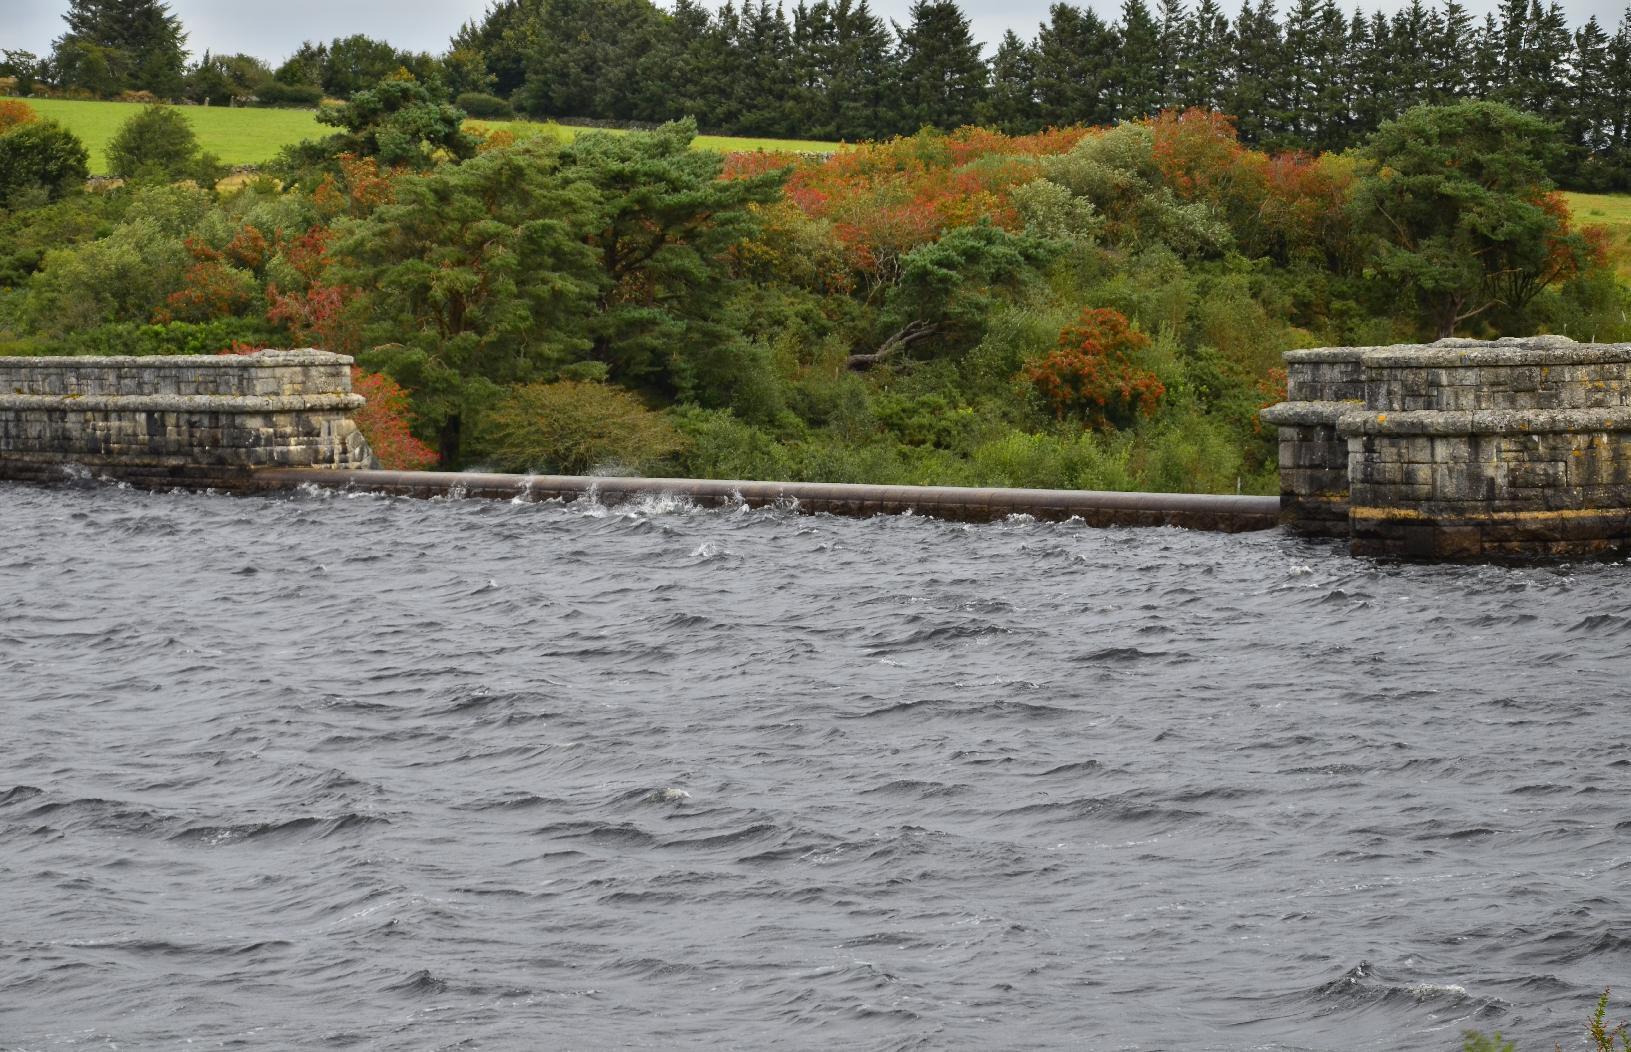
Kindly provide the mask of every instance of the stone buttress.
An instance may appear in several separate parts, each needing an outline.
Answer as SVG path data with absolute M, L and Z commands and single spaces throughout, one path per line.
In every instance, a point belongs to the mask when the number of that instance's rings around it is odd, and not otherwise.
M 1347 530 L 1332 531 L 1333 519 L 1308 510 L 1329 507 L 1338 483 L 1329 471 L 1334 445 L 1319 471 L 1308 468 L 1312 402 L 1293 399 L 1264 411 L 1264 420 L 1280 427 L 1284 523 L 1296 531 L 1325 536 L 1346 532 L 1354 554 L 1449 560 L 1522 560 L 1603 556 L 1631 549 L 1631 345 L 1584 345 L 1554 335 L 1492 342 L 1452 339 L 1428 345 L 1290 352 L 1287 357 L 1291 391 L 1299 391 L 1298 378 L 1328 368 L 1333 356 L 1356 354 L 1364 398 L 1335 411 L 1335 432 L 1346 453 Z
M 259 466 L 359 468 L 374 466 L 373 455 L 350 415 L 365 402 L 350 389 L 350 358 L 309 349 L 229 356 L 0 358 L 0 478 L 47 481 L 82 472 L 153 486 L 200 482 L 235 489 Z

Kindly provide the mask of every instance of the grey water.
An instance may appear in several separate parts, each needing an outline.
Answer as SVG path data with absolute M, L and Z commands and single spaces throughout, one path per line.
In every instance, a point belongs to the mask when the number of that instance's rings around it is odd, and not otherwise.
M 1234 536 L 1015 521 L 974 527 L 903 516 L 858 520 L 647 501 L 617 508 L 302 493 L 276 499 L 82 486 L 0 486 L 0 1048 L 711 1049 L 1459 1049 L 1463 1029 L 1500 1030 L 1527 1049 L 1585 1048 L 1584 1022 L 1605 985 L 1631 1009 L 1631 568 L 1618 564 L 1518 568 L 1382 565 L 1276 532 Z

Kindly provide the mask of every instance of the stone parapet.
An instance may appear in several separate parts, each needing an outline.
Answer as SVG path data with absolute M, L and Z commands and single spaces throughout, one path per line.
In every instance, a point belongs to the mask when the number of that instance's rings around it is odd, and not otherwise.
M 1287 524 L 1308 534 L 1347 535 L 1355 554 L 1437 559 L 1526 559 L 1590 557 L 1631 549 L 1631 345 L 1579 345 L 1558 336 L 1488 342 L 1452 339 L 1425 346 L 1362 349 L 1357 357 L 1364 383 L 1364 404 L 1349 403 L 1334 415 L 1334 441 L 1316 458 L 1309 448 L 1324 420 L 1324 408 L 1293 401 L 1265 410 L 1263 419 L 1280 427 L 1282 472 L 1287 503 L 1304 511 Z M 1330 513 L 1318 519 L 1309 512 L 1320 490 L 1346 492 L 1346 522 L 1341 530 Z M 1343 479 L 1332 468 L 1338 445 L 1347 453 Z M 1306 352 L 1292 352 L 1286 358 L 1293 369 Z
M 241 488 L 254 468 L 268 466 L 358 468 L 374 466 L 372 454 L 351 416 L 365 401 L 351 392 L 349 357 L 311 350 L 263 352 L 247 356 L 0 358 L 0 478 L 49 481 L 79 470 L 151 485 L 206 482 L 221 488 Z

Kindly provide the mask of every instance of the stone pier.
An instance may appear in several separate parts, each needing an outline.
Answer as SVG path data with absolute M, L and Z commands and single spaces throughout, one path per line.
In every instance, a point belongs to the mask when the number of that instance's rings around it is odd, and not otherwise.
M 151 487 L 203 483 L 222 489 L 246 488 L 253 469 L 264 467 L 368 468 L 376 464 L 351 415 L 365 400 L 351 391 L 349 357 L 312 350 L 289 350 L 238 356 L 0 358 L 0 479 L 52 481 L 75 469 Z
M 1283 524 L 1309 535 L 1348 536 L 1354 554 L 1442 560 L 1520 560 L 1592 557 L 1631 550 L 1631 344 L 1582 345 L 1557 336 L 1487 342 L 1453 339 L 1427 344 L 1288 352 L 1289 400 L 1264 411 L 1263 420 L 1280 428 Z M 1345 530 L 1335 509 L 1346 505 Z

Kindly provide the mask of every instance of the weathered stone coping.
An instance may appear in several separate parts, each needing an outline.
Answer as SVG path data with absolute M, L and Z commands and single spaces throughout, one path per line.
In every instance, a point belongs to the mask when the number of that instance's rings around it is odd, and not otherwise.
M 1342 415 L 1355 409 L 1363 409 L 1363 402 L 1359 400 L 1341 401 L 1297 401 L 1283 402 L 1263 409 L 1259 414 L 1264 423 L 1274 426 L 1294 427 L 1307 426 L 1335 426 Z
M 344 393 L 278 396 L 248 395 L 185 395 L 163 394 L 144 395 L 8 394 L 0 393 L 0 410 L 46 410 L 135 412 L 246 413 L 297 412 L 320 410 L 355 410 L 366 404 L 362 395 Z
M 1609 431 L 1631 431 L 1631 407 L 1610 407 L 1598 409 L 1521 410 L 1473 410 L 1469 411 L 1423 410 L 1384 412 L 1353 410 L 1343 413 L 1337 421 L 1338 433 L 1344 437 L 1356 435 L 1423 435 L 1446 436 L 1481 434 L 1564 433 L 1585 434 Z
M 0 356 L 0 369 L 22 367 L 33 369 L 105 371 L 110 368 L 140 368 L 145 370 L 153 367 L 222 368 L 242 369 L 246 366 L 267 365 L 351 365 L 355 360 L 349 356 L 308 348 L 283 350 L 264 350 L 252 355 L 54 356 Z
M 1358 359 L 1364 368 L 1451 369 L 1455 368 L 1593 365 L 1631 363 L 1631 345 L 1578 345 L 1565 347 L 1552 344 L 1537 345 L 1491 346 L 1484 344 L 1461 346 L 1444 346 L 1450 341 L 1440 341 L 1435 344 L 1415 348 L 1366 350 Z
M 1351 363 L 1359 361 L 1362 354 L 1366 352 L 1386 348 L 1360 347 L 1344 347 L 1342 348 L 1314 348 L 1289 351 L 1283 353 L 1282 358 L 1288 364 L 1343 363 Z
M 1174 526 L 1222 532 L 1264 531 L 1278 525 L 1279 497 L 991 488 L 927 487 L 660 478 L 592 477 L 477 473 L 261 468 L 251 473 L 249 489 L 275 491 L 310 486 L 421 497 L 455 496 L 525 501 L 594 499 L 609 505 L 648 495 L 680 496 L 702 506 L 784 506 L 802 512 L 860 516 L 911 513 L 962 521 L 991 521 L 1022 514 L 1053 522 L 1077 517 L 1092 526 Z

